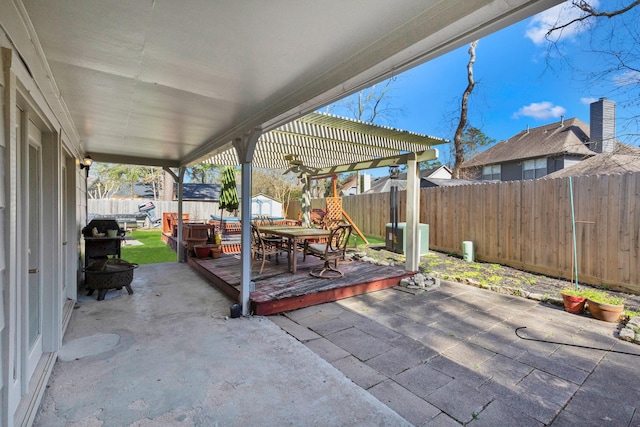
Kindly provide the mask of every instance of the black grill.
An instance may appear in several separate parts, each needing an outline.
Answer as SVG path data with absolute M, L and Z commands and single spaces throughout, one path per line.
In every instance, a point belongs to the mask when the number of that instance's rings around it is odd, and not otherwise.
M 114 219 L 92 219 L 82 231 L 85 241 L 85 267 L 89 265 L 95 260 L 107 258 L 111 255 L 120 258 L 121 254 L 121 243 L 124 237 L 124 231 L 118 226 L 118 222 Z M 116 237 L 109 237 L 107 231 L 110 230 L 117 230 Z M 96 228 L 97 232 L 103 235 L 99 236 L 93 236 L 93 228 Z
M 98 233 L 103 233 L 107 236 L 107 230 L 118 230 L 117 236 L 121 237 L 125 236 L 122 230 L 119 226 L 118 223 L 115 219 L 109 218 L 103 218 L 99 219 L 94 219 L 89 222 L 86 227 L 83 228 L 82 232 L 84 237 L 94 237 L 92 233 L 93 228 L 95 227 Z

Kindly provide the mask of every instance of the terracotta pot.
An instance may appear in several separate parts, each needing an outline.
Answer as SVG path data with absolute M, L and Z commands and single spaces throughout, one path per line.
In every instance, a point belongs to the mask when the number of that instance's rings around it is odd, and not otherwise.
M 579 314 L 583 313 L 585 306 L 586 298 L 584 297 L 574 296 L 562 294 L 565 312 L 566 311 L 573 314 Z
M 204 245 L 195 245 L 194 248 L 195 253 L 198 258 L 206 258 L 210 256 L 211 252 L 211 247 Z
M 185 240 L 187 244 L 187 249 L 189 254 L 193 254 L 194 252 L 194 247 L 197 246 L 201 246 L 206 244 L 208 239 L 204 238 L 188 238 Z
M 212 258 L 216 259 L 220 257 L 221 253 L 221 249 L 219 247 L 215 248 L 216 247 L 212 248 L 211 249 Z
M 617 322 L 624 309 L 624 305 L 614 305 L 601 303 L 590 300 L 592 299 L 587 299 L 587 303 L 589 311 L 594 318 L 608 322 Z

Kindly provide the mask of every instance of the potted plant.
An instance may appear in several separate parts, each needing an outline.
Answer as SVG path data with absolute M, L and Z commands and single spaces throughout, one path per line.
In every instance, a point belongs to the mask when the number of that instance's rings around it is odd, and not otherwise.
M 586 291 L 581 289 L 571 288 L 566 288 L 561 291 L 565 311 L 574 314 L 579 314 L 583 313 L 585 306 L 586 299 L 587 299 L 585 295 Z
M 624 298 L 612 296 L 603 291 L 597 290 L 590 290 L 587 295 L 587 304 L 589 311 L 594 318 L 609 322 L 617 322 L 624 309 Z
M 216 259 L 220 257 L 221 253 L 221 246 L 217 244 L 216 245 L 212 245 L 211 250 L 212 258 Z
M 197 258 L 206 258 L 210 256 L 211 252 L 211 248 L 210 246 L 205 244 L 206 245 L 194 245 L 193 249 Z

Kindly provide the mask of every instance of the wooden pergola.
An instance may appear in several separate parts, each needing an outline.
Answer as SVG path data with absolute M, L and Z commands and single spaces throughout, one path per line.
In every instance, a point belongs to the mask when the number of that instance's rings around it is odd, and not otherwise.
M 306 178 L 303 199 L 303 222 L 310 223 L 310 180 L 314 177 L 395 165 L 407 165 L 406 248 L 406 271 L 417 271 L 420 258 L 418 236 L 419 210 L 419 171 L 418 162 L 437 159 L 438 153 L 434 146 L 449 141 L 430 136 L 316 112 L 299 118 L 266 133 L 255 132 L 242 141 L 235 141 L 232 147 L 206 158 L 203 162 L 219 165 L 242 166 L 241 216 L 242 220 L 242 247 L 250 247 L 251 195 L 251 167 L 279 169 L 295 168 L 298 173 Z M 242 251 L 241 296 L 243 314 L 247 314 L 251 284 L 251 251 Z M 179 211 L 178 219 L 183 217 Z M 181 176 L 176 178 L 181 183 Z M 181 190 L 178 197 L 181 201 Z

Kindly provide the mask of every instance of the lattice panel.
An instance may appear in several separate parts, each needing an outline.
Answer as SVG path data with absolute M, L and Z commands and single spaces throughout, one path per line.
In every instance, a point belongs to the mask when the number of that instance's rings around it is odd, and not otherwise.
M 324 223 L 327 228 L 331 228 L 336 225 L 342 222 L 342 197 L 326 197 L 326 214 L 324 219 Z

